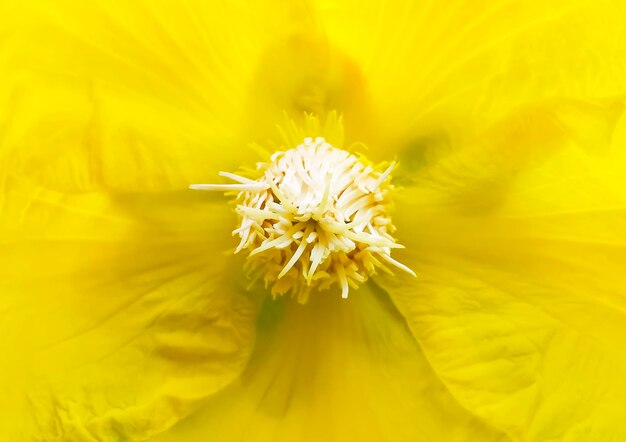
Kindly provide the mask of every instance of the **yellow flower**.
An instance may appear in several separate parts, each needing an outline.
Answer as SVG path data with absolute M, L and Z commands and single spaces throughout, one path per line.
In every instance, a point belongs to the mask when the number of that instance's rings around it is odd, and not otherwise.
M 299 441 L 591 441 L 626 440 L 626 358 L 622 349 L 626 336 L 626 121 L 623 116 L 626 63 L 625 7 L 618 1 L 335 1 L 285 2 L 264 0 L 223 2 L 6 1 L 0 7 L 0 441 Z M 378 248 L 377 260 L 388 258 L 417 272 L 417 278 L 396 270 L 393 278 L 351 253 L 323 269 L 334 283 L 296 299 L 315 274 L 301 255 L 285 272 L 297 269 L 288 287 L 274 287 L 287 262 L 284 255 L 253 268 L 268 275 L 277 296 L 251 282 L 244 271 L 245 253 L 231 254 L 238 242 L 230 233 L 251 212 L 228 205 L 223 195 L 189 190 L 191 183 L 217 183 L 219 171 L 234 172 L 267 160 L 250 143 L 281 152 L 305 142 L 304 137 L 325 137 L 332 147 L 364 155 L 374 163 L 398 160 L 397 168 L 373 170 L 365 190 L 383 188 L 396 207 L 387 213 L 387 195 L 368 202 L 374 213 L 393 222 L 396 232 L 379 218 L 365 236 L 350 231 L 348 240 Z M 275 126 L 289 127 L 303 139 L 285 146 Z M 382 253 L 391 243 L 374 243 L 374 232 L 405 247 Z M 245 174 L 243 183 L 257 189 L 263 177 Z M 277 213 L 295 213 L 277 196 Z M 326 187 L 311 187 L 312 194 L 323 197 Z M 254 238 L 251 247 L 279 237 Z M 345 134 L 335 118 L 343 114 Z M 327 127 L 306 124 L 335 121 Z

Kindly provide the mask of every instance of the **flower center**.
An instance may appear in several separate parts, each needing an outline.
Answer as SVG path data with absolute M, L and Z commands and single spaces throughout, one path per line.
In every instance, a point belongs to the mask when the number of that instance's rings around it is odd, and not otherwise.
M 395 267 L 414 275 L 409 268 L 391 258 L 391 249 L 401 247 L 391 235 L 395 230 L 388 213 L 393 186 L 390 182 L 390 175 L 396 163 L 376 167 L 344 150 L 333 147 L 322 138 L 306 138 L 303 143 L 291 149 L 274 153 L 270 162 L 257 164 L 258 178 L 253 179 L 226 172 L 219 173 L 236 184 L 193 184 L 190 189 L 235 192 L 236 211 L 241 225 L 232 233 L 241 239 L 234 253 L 244 250 L 249 251 L 246 267 L 253 281 L 262 279 L 274 296 L 290 293 L 305 303 L 313 290 L 323 290 L 336 286 L 340 287 L 342 297 L 347 299 L 350 287 L 356 288 L 379 270 L 391 273 L 390 267 Z

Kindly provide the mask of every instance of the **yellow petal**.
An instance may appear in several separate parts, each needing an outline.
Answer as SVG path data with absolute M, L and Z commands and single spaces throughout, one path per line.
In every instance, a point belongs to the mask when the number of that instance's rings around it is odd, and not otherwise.
M 462 143 L 443 149 L 434 148 L 425 152 L 419 168 L 413 163 L 402 166 L 398 173 L 400 183 L 414 187 L 409 201 L 403 200 L 399 205 L 418 204 L 421 212 L 449 217 L 450 213 L 479 214 L 502 209 L 510 193 L 527 171 L 538 167 L 553 158 L 565 158 L 567 148 L 580 154 L 564 164 L 562 170 L 555 168 L 547 179 L 558 180 L 561 174 L 575 175 L 581 164 L 611 165 L 615 168 L 623 167 L 623 149 L 617 141 L 611 148 L 612 138 L 626 103 L 623 97 L 589 101 L 557 99 L 523 108 L 501 120 L 466 144 Z M 568 184 L 564 182 L 562 194 L 543 204 L 565 204 L 557 199 L 565 197 L 567 203 L 574 204 L 567 189 Z M 579 170 L 583 183 L 585 178 L 585 170 Z M 440 138 L 439 144 L 446 143 Z
M 329 72 L 325 46 L 316 33 L 305 7 L 293 2 L 269 1 L 211 3 L 195 1 L 185 3 L 65 0 L 54 4 L 43 2 L 8 2 L 0 19 L 3 36 L 0 65 L 3 80 L 0 89 L 0 116 L 4 133 L 0 153 L 4 165 L 52 188 L 63 191 L 106 189 L 124 190 L 173 189 L 214 178 L 218 170 L 233 170 L 249 158 L 248 143 L 265 141 L 264 134 L 283 119 L 283 111 L 317 110 L 340 105 L 343 73 Z M 331 102 L 315 102 L 315 91 L 332 97 Z
M 438 376 L 464 407 L 516 440 L 549 441 L 595 441 L 626 439 L 625 412 L 622 403 L 626 393 L 624 343 L 626 336 L 626 275 L 622 268 L 626 258 L 626 191 L 624 152 L 626 121 L 615 104 L 562 103 L 541 110 L 514 116 L 489 132 L 486 139 L 441 159 L 415 181 L 416 186 L 406 190 L 398 203 L 397 222 L 401 240 L 408 248 L 398 252 L 398 258 L 412 266 L 419 275 L 418 280 L 380 280 L 406 319 Z
M 626 50 L 626 31 L 623 25 L 624 4 L 616 0 L 587 1 L 454 0 L 443 5 L 437 1 L 387 1 L 321 1 L 317 3 L 329 39 L 361 68 L 371 95 L 369 104 L 373 114 L 371 125 L 362 128 L 363 137 L 381 156 L 408 146 L 419 150 L 441 131 L 461 140 L 484 129 L 517 107 L 553 97 L 587 98 L 593 96 L 608 96 L 623 92 L 623 79 L 626 75 L 623 55 Z
M 224 258 L 232 215 L 219 201 L 207 201 L 191 191 L 154 195 L 138 194 L 118 196 L 95 193 L 63 195 L 15 178 L 3 179 L 0 226 L 0 351 L 3 355 L 0 367 L 0 440 L 92 441 L 142 440 L 168 427 L 190 412 L 198 401 L 218 391 L 236 377 L 245 366 L 253 343 L 256 302 L 239 287 L 233 261 Z
M 509 440 L 500 433 L 489 429 L 456 404 L 434 375 L 403 321 L 382 290 L 365 286 L 345 301 L 333 295 L 312 297 L 308 304 L 303 306 L 289 300 L 267 301 L 260 316 L 255 353 L 247 369 L 238 381 L 206 403 L 202 409 L 155 440 L 161 442 L 211 440 L 295 441 L 299 440 L 358 441 L 502 441 Z

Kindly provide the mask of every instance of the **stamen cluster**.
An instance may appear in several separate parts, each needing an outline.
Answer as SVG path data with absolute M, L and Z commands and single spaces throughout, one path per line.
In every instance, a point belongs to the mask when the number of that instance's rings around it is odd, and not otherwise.
M 390 273 L 389 265 L 413 274 L 412 270 L 390 257 L 391 249 L 401 247 L 391 235 L 395 229 L 387 213 L 390 205 L 390 193 L 393 188 L 389 178 L 395 163 L 374 167 L 346 151 L 333 147 L 322 138 L 306 138 L 303 144 L 291 149 L 273 154 L 269 163 L 260 163 L 256 166 L 261 176 L 255 180 L 224 172 L 220 174 L 233 180 L 238 184 L 214 185 L 193 185 L 192 188 L 207 190 L 238 191 L 235 202 L 241 225 L 232 233 L 241 237 L 235 253 L 248 249 L 247 271 L 253 280 L 262 279 L 275 297 L 289 292 L 305 303 L 313 290 L 324 290 L 336 285 L 340 287 L 342 297 L 347 298 L 350 286 L 355 289 L 379 269 Z

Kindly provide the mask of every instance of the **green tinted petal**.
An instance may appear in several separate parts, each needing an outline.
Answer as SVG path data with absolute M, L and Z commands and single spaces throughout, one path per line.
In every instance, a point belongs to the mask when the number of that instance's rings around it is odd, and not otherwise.
M 509 440 L 501 434 L 487 427 L 460 407 L 445 389 L 433 373 L 402 318 L 390 303 L 385 292 L 364 285 L 347 300 L 325 293 L 311 298 L 307 305 L 302 305 L 283 299 L 266 303 L 259 319 L 257 348 L 249 366 L 238 381 L 210 400 L 195 414 L 155 440 L 164 442 L 210 440 L 292 441 L 296 440 L 423 441 L 465 441 L 480 442 Z

